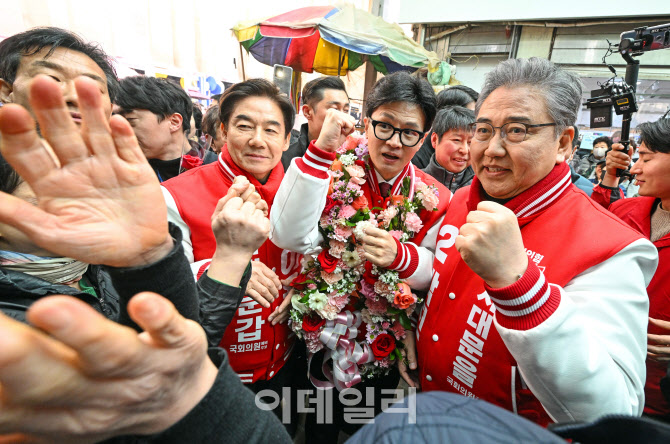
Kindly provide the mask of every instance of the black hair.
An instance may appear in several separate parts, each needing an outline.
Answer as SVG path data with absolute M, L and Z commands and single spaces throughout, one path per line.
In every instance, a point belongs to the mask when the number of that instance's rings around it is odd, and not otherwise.
M 572 141 L 572 145 L 573 149 L 580 146 L 579 136 L 580 134 L 578 127 L 575 125 L 573 125 L 574 133 L 574 135 Z
M 220 122 L 227 126 L 233 111 L 237 103 L 249 97 L 265 97 L 275 102 L 279 107 L 283 115 L 285 128 L 285 136 L 288 136 L 293 127 L 295 119 L 295 111 L 292 104 L 287 96 L 281 92 L 277 86 L 267 80 L 258 78 L 249 80 L 235 84 L 226 90 L 221 97 L 219 104 L 219 118 Z
M 199 106 L 200 105 L 194 104 L 193 107 L 193 116 L 196 130 L 199 132 L 202 128 L 202 123 L 203 115 L 202 111 Z
M 370 118 L 373 112 L 379 107 L 388 103 L 397 102 L 409 102 L 417 105 L 422 109 L 425 119 L 423 131 L 426 132 L 431 127 L 437 111 L 436 106 L 436 100 L 434 92 L 428 81 L 411 75 L 404 71 L 400 71 L 384 77 L 375 84 L 367 96 L 365 113 L 366 117 Z
M 114 101 L 118 92 L 119 84 L 116 72 L 111 62 L 111 58 L 98 45 L 86 42 L 79 36 L 69 31 L 55 27 L 38 27 L 9 37 L 0 42 L 0 78 L 11 84 L 15 81 L 22 57 L 35 55 L 44 49 L 49 48 L 45 58 L 49 58 L 58 47 L 82 53 L 95 62 L 105 74 L 107 83 L 107 88 L 110 99 Z
M 212 105 L 207 110 L 203 118 L 202 125 L 202 129 L 204 133 L 211 136 L 211 137 L 216 138 L 216 129 L 220 126 L 219 113 L 219 105 Z
M 141 76 L 132 76 L 121 79 L 119 94 L 115 103 L 121 108 L 121 114 L 123 115 L 137 109 L 150 111 L 157 116 L 160 122 L 176 112 L 182 116 L 182 129 L 186 134 L 190 129 L 190 121 L 193 111 L 193 104 L 184 89 L 167 79 Z
M 465 107 L 469 104 L 478 101 L 479 93 L 473 89 L 464 85 L 456 85 L 440 91 L 437 95 L 437 108 L 441 109 L 447 106 L 458 106 Z
M 432 131 L 438 135 L 438 140 L 441 140 L 443 135 L 450 130 L 463 130 L 467 131 L 470 124 L 475 122 L 475 116 L 473 111 L 461 106 L 450 106 L 442 109 L 438 112 L 433 123 Z
M 612 139 L 606 136 L 602 136 L 597 138 L 593 141 L 592 146 L 595 147 L 595 145 L 601 142 L 605 142 L 607 145 L 607 146 L 609 150 L 612 146 Z
M 666 153 L 666 154 L 670 153 L 670 119 L 662 118 L 654 122 L 647 122 L 642 124 L 637 127 L 641 135 L 641 143 L 644 143 L 647 148 L 654 152 Z
M 329 89 L 340 90 L 347 94 L 344 82 L 339 77 L 329 76 L 325 76 L 309 81 L 304 87 L 302 93 L 302 100 L 304 104 L 307 104 L 313 107 L 317 103 L 324 99 L 324 90 Z
M 0 191 L 9 194 L 13 194 L 21 183 L 24 181 L 19 175 L 6 160 L 0 153 Z

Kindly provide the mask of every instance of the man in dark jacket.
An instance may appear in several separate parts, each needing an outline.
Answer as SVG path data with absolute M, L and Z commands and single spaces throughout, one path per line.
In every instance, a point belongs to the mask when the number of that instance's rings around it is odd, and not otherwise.
M 473 111 L 459 106 L 445 108 L 439 111 L 435 119 L 431 136 L 431 142 L 435 151 L 431 158 L 429 164 L 422 170 L 445 185 L 453 194 L 458 189 L 470 184 L 474 176 L 473 168 L 469 166 L 470 156 L 469 144 L 472 137 L 469 126 L 476 120 Z
M 327 110 L 332 108 L 347 113 L 349 112 L 349 100 L 344 83 L 339 77 L 320 77 L 309 82 L 304 86 L 302 94 L 302 112 L 307 121 L 298 132 L 294 130 L 291 134 L 290 147 L 282 154 L 282 162 L 285 172 L 290 165 L 292 159 L 296 157 L 302 157 L 305 153 L 310 142 L 317 139 L 321 130 Z

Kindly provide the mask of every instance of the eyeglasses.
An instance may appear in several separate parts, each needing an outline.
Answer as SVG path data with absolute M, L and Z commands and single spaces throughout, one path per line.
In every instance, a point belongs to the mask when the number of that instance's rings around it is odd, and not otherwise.
M 397 133 L 399 133 L 400 142 L 403 146 L 412 147 L 416 145 L 426 133 L 411 129 L 403 129 L 397 128 L 385 122 L 370 119 L 373 127 L 374 135 L 380 140 L 385 141 L 390 139 Z
M 484 122 L 476 122 L 469 125 L 469 129 L 474 139 L 478 142 L 488 142 L 494 135 L 496 130 L 500 129 L 502 139 L 504 139 L 509 143 L 519 143 L 525 140 L 529 128 L 552 126 L 556 126 L 556 123 L 533 124 L 527 124 L 519 122 L 509 122 L 499 127 L 495 127 L 488 123 Z

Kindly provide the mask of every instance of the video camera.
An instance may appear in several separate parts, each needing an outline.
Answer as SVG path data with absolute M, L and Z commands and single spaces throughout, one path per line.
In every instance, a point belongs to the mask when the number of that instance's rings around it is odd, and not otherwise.
M 612 127 L 612 107 L 617 115 L 623 115 L 621 137 L 621 143 L 627 148 L 629 141 L 631 117 L 638 109 L 635 93 L 639 69 L 639 61 L 633 58 L 649 51 L 670 48 L 670 23 L 652 27 L 642 27 L 621 33 L 620 38 L 620 43 L 616 45 L 618 51 L 627 63 L 625 79 L 617 78 L 615 69 L 610 65 L 606 65 L 615 76 L 610 79 L 597 90 L 591 91 L 591 98 L 587 99 L 586 104 L 591 111 L 590 122 L 591 128 Z M 621 176 L 622 170 L 617 170 L 617 176 Z M 608 55 L 612 52 L 610 47 Z

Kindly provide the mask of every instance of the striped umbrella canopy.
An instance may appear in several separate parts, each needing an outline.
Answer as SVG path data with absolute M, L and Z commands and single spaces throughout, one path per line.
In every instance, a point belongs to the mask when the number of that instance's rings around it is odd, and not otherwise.
M 351 6 L 335 7 L 329 5 L 302 8 L 259 21 L 238 23 L 233 29 L 236 37 L 243 47 L 262 63 L 271 66 L 277 64 L 290 66 L 297 72 L 319 72 L 326 75 L 343 75 L 349 70 L 355 70 L 368 59 L 376 70 L 385 74 L 401 70 L 414 70 L 427 66 L 430 72 L 435 71 L 439 65 L 439 59 L 436 53 L 427 50 L 406 36 L 398 25 L 386 22 L 381 18 Z

